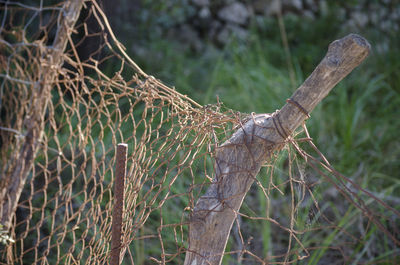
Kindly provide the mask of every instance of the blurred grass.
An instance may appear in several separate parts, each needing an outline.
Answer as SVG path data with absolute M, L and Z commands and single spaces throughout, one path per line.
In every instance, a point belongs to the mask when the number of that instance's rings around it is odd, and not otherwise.
M 400 45 L 395 46 L 400 40 L 399 36 L 388 36 L 392 48 L 384 53 L 375 51 L 375 42 L 380 41 L 374 32 L 358 32 L 371 41 L 373 49 L 371 54 L 367 60 L 334 88 L 330 94 L 314 111 L 308 123 L 310 132 L 317 144 L 330 158 L 335 160 L 335 166 L 347 174 L 355 172 L 361 164 L 365 172 L 379 172 L 389 176 L 400 168 L 398 161 L 400 151 L 397 131 L 400 127 L 399 111 L 400 95 L 400 78 L 396 71 L 400 68 Z M 161 40 L 156 43 L 150 43 L 146 55 L 136 58 L 146 72 L 153 75 L 202 104 L 216 104 L 217 97 L 229 108 L 243 112 L 270 113 L 281 107 L 294 90 L 290 84 L 288 72 L 283 58 L 284 52 L 277 33 L 263 36 L 263 30 L 252 30 L 252 34 L 245 43 L 233 39 L 222 51 L 209 46 L 202 54 L 180 49 L 179 44 L 169 40 Z M 326 52 L 328 43 L 351 32 L 341 32 L 327 20 L 319 23 L 295 23 L 292 18 L 286 23 L 289 41 L 296 71 L 296 84 L 300 85 L 320 61 Z M 268 28 L 275 28 L 273 22 L 268 21 Z
M 367 38 L 372 45 L 372 53 L 366 61 L 335 87 L 328 97 L 315 109 L 307 123 L 311 135 L 315 143 L 336 169 L 399 210 L 400 191 L 399 180 L 400 164 L 400 143 L 398 139 L 400 126 L 400 76 L 397 72 L 400 68 L 400 37 L 396 34 L 387 34 L 383 36 L 372 28 L 356 32 Z M 217 102 L 217 97 L 229 108 L 243 112 L 270 113 L 281 107 L 294 90 L 291 84 L 286 66 L 284 49 L 280 37 L 279 28 L 274 20 L 254 21 L 249 38 L 244 42 L 233 38 L 221 51 L 208 44 L 203 52 L 197 53 L 181 47 L 179 43 L 163 39 L 149 43 L 147 48 L 148 52 L 137 56 L 136 60 L 146 72 L 157 77 L 202 104 L 212 104 Z M 296 76 L 295 84 L 300 85 L 325 55 L 329 43 L 350 33 L 338 23 L 333 23 L 335 17 L 329 14 L 317 22 L 289 16 L 285 18 L 286 30 Z M 361 261 L 367 247 L 380 249 L 382 258 L 396 250 L 390 249 L 387 242 L 378 242 L 372 234 L 377 229 L 373 228 L 365 239 L 364 246 L 358 245 L 353 256 L 355 262 Z M 265 254 L 272 255 L 270 247 L 274 228 L 268 224 L 261 227 L 260 234 L 263 244 L 262 248 Z M 336 239 L 338 231 L 334 230 L 328 235 L 319 232 L 311 241 L 326 247 Z M 355 214 L 348 212 L 353 209 L 348 207 L 345 214 L 335 213 L 339 226 L 346 227 Z M 300 264 L 323 264 L 322 257 L 326 251 L 322 248 L 312 254 L 311 258 Z M 332 208 L 341 208 L 344 202 L 338 197 L 329 202 Z M 383 41 L 389 42 L 389 50 L 380 50 L 376 48 Z M 265 209 L 267 202 L 262 200 L 263 194 L 259 194 L 260 209 Z M 299 216 L 298 220 L 307 220 L 308 216 Z M 324 195 L 317 195 L 323 201 Z M 228 247 L 233 245 L 230 240 Z

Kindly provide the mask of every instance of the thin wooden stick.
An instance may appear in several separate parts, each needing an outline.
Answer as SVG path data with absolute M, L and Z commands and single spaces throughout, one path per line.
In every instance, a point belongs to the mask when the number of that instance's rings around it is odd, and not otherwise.
M 124 204 L 124 187 L 126 171 L 127 150 L 128 146 L 124 143 L 117 144 L 116 163 L 116 171 L 114 185 L 114 205 L 112 217 L 112 237 L 111 248 L 110 265 L 118 265 L 122 262 L 121 253 L 121 245 L 122 219 Z

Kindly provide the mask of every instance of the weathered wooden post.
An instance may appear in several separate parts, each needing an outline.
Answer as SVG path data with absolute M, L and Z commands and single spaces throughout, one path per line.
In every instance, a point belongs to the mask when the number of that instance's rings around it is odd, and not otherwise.
M 51 91 L 58 73 L 58 69 L 62 66 L 64 58 L 63 54 L 75 24 L 78 19 L 83 4 L 83 0 L 72 0 L 65 2 L 59 14 L 58 27 L 52 46 L 48 47 L 40 47 L 44 51 L 38 62 L 41 66 L 36 74 L 37 80 L 33 80 L 31 84 L 26 84 L 31 86 L 31 102 L 29 110 L 25 115 L 23 123 L 26 131 L 22 136 L 23 142 L 20 148 L 16 148 L 9 158 L 10 161 L 16 161 L 11 165 L 10 173 L 4 176 L 0 176 L 0 223 L 9 229 L 11 225 L 11 221 L 17 207 L 19 199 L 27 178 L 32 168 L 36 153 L 41 143 L 44 126 L 45 114 L 48 102 L 51 98 Z
M 341 39 L 333 42 L 329 45 L 327 54 L 313 72 L 297 90 L 282 108 L 271 115 L 264 114 L 256 115 L 248 121 L 228 140 L 216 150 L 215 164 L 216 176 L 211 185 L 203 196 L 199 198 L 191 217 L 189 229 L 189 243 L 184 264 L 200 265 L 205 264 L 210 265 L 216 265 L 221 263 L 226 244 L 234 221 L 245 196 L 248 191 L 261 167 L 271 156 L 273 152 L 282 148 L 287 140 L 297 127 L 301 125 L 320 101 L 329 93 L 331 89 L 366 58 L 370 50 L 370 44 L 362 36 L 351 34 Z

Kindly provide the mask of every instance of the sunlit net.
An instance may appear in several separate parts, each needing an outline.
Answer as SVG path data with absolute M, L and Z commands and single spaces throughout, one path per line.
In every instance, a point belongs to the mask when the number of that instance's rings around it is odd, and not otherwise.
M 127 177 L 125 185 L 122 249 L 127 265 L 132 259 L 137 264 L 164 263 L 183 264 L 188 243 L 188 223 L 197 200 L 207 189 L 215 175 L 214 151 L 225 141 L 251 116 L 227 109 L 221 104 L 202 106 L 143 72 L 125 53 L 123 46 L 116 40 L 101 9 L 96 2 L 86 1 L 80 9 L 79 1 L 54 4 L 34 1 L 12 2 L 0 0 L 1 20 L 0 37 L 1 123 L 0 127 L 1 219 L 5 233 L 0 260 L 5 264 L 106 264 L 110 255 L 116 144 L 124 142 L 128 144 Z M 289 264 L 300 260 L 324 257 L 327 261 L 334 260 L 372 259 L 387 249 L 374 249 L 358 256 L 351 249 L 358 249 L 362 254 L 364 242 L 373 242 L 387 237 L 373 233 L 377 230 L 386 231 L 388 237 L 393 236 L 386 245 L 395 249 L 394 241 L 399 239 L 397 211 L 387 205 L 377 204 L 373 197 L 333 170 L 315 146 L 304 128 L 294 139 L 288 140 L 281 153 L 272 153 L 270 162 L 262 168 L 247 196 L 234 224 L 224 258 L 230 264 Z M 350 197 L 351 204 L 336 206 L 328 201 L 338 196 Z M 395 258 L 395 252 L 382 259 Z M 18 190 L 15 183 L 21 183 L 22 190 Z M 315 158 L 304 151 L 301 147 L 314 154 Z M 75 14 L 77 21 L 70 21 Z

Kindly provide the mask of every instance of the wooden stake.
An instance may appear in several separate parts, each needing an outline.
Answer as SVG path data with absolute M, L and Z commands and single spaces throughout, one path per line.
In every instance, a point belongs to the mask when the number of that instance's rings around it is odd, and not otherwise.
M 110 265 L 119 265 L 122 260 L 120 256 L 121 254 L 121 239 L 122 223 L 122 219 L 124 204 L 124 187 L 126 171 L 127 150 L 128 146 L 124 143 L 117 144 L 116 163 L 116 171 L 114 185 L 114 204 L 112 218 L 112 237 L 111 248 Z

